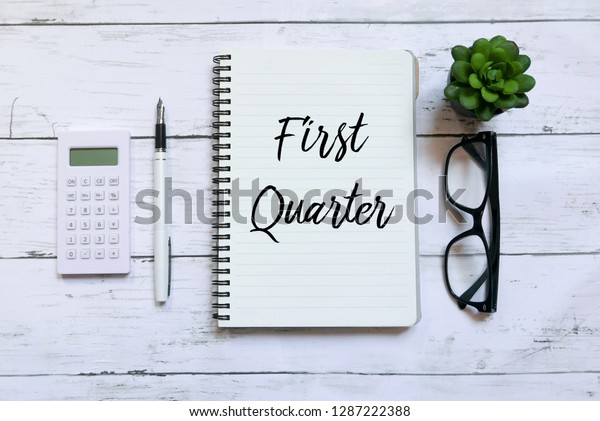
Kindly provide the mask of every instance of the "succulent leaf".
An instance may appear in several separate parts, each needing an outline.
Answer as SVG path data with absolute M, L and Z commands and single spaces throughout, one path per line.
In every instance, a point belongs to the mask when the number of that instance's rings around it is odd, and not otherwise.
M 501 79 L 496 82 L 492 84 L 490 84 L 488 88 L 494 91 L 502 91 L 503 88 L 505 83 L 504 79 Z
M 469 76 L 469 82 L 470 86 L 476 89 L 480 89 L 484 86 L 483 85 L 481 81 L 478 77 L 476 73 L 471 73 Z
M 535 85 L 535 79 L 529 75 L 525 74 L 521 74 L 513 78 L 514 81 L 518 83 L 519 87 L 517 92 L 522 93 L 530 91 Z
M 469 62 L 472 54 L 469 48 L 466 47 L 461 45 L 456 45 L 458 46 L 453 47 L 451 51 L 451 54 L 455 61 L 464 61 Z
M 518 102 L 515 107 L 516 108 L 522 108 L 526 107 L 529 103 L 529 100 L 527 95 L 523 93 L 518 93 L 520 94 L 516 94 L 517 98 L 518 98 Z
M 480 53 L 474 53 L 471 57 L 471 65 L 474 71 L 478 71 L 486 62 L 486 59 L 484 55 Z
M 517 59 L 519 54 L 519 49 L 517 45 L 512 41 L 506 41 L 502 43 L 497 46 L 505 51 L 506 55 L 506 59 L 511 61 Z
M 493 48 L 497 47 L 497 46 L 506 41 L 506 39 L 505 37 L 501 35 L 497 35 L 490 40 L 490 42 Z
M 504 62 L 494 63 L 493 66 L 494 68 L 501 71 L 504 75 L 506 72 L 507 66 L 506 61 L 502 61 Z
M 516 93 L 518 91 L 519 87 L 518 83 L 514 80 L 508 80 L 503 84 L 502 93 L 508 95 Z
M 500 95 L 498 99 L 494 102 L 494 104 L 497 108 L 504 109 L 509 109 L 514 107 L 518 102 L 518 98 L 513 94 L 511 95 Z
M 473 53 L 481 53 L 487 60 L 489 56 L 492 48 L 490 41 L 484 38 L 479 38 L 481 39 L 476 40 L 473 45 L 471 49 L 472 49 Z
M 446 86 L 446 87 L 444 91 L 445 96 L 449 99 L 452 100 L 458 100 L 461 90 L 464 89 L 464 85 L 459 82 L 455 81 Z
M 495 47 L 497 48 L 492 48 L 489 58 L 495 63 L 506 60 L 506 53 L 504 49 Z
M 468 108 L 466 109 L 472 110 L 479 106 L 481 102 L 481 96 L 479 91 L 473 88 L 469 87 L 462 90 L 459 96 L 459 101 L 463 107 Z
M 487 62 L 483 64 L 483 66 L 479 69 L 478 73 L 481 80 L 482 79 L 484 78 L 487 71 L 493 63 L 492 61 L 487 61 Z
M 455 79 L 459 81 L 464 83 L 468 83 L 469 76 L 473 71 L 471 64 L 469 62 L 461 61 L 455 61 L 451 68 L 451 72 Z
M 523 72 L 527 71 L 531 64 L 531 62 L 530 58 L 526 55 L 520 55 L 517 57 L 517 61 L 523 66 Z
M 482 87 L 484 88 L 481 88 L 481 95 L 485 101 L 489 103 L 493 103 L 499 98 L 499 94 L 490 90 L 489 91 L 486 87 Z
M 520 62 L 516 61 L 512 61 L 512 62 L 508 61 L 507 64 L 507 75 L 505 75 L 509 78 L 512 78 L 518 75 L 523 73 L 523 68 Z
M 489 68 L 485 75 L 485 78 L 488 83 L 493 83 L 501 78 L 502 73 L 495 69 L 491 68 Z
M 486 102 L 474 110 L 476 115 L 480 120 L 484 121 L 488 121 L 492 119 L 494 115 L 495 111 L 495 107 L 491 104 Z

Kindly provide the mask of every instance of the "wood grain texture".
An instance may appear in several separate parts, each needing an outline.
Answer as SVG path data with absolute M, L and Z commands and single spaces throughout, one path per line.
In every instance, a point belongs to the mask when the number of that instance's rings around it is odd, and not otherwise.
M 351 401 L 382 400 L 398 401 L 425 400 L 448 400 L 449 395 L 458 400 L 598 400 L 598 373 L 563 373 L 539 375 L 500 375 L 461 376 L 447 375 L 425 376 L 403 375 L 399 376 L 350 374 L 310 374 L 306 373 L 290 374 L 218 374 L 214 375 L 188 374 L 153 376 L 132 373 L 128 375 L 97 375 L 22 377 L 0 377 L 0 395 L 7 400 L 23 400 L 23 391 L 27 391 L 27 400 L 152 400 L 156 401 L 187 400 L 199 401 L 290 400 L 322 400 L 324 396 L 331 400 Z
M 331 1 L 307 0 L 300 2 L 289 2 L 274 0 L 266 0 L 250 2 L 241 2 L 234 0 L 222 0 L 218 2 L 195 2 L 187 0 L 172 0 L 168 2 L 105 0 L 100 3 L 69 0 L 4 0 L 0 6 L 0 22 L 15 24 L 113 23 L 182 22 L 208 23 L 219 22 L 280 22 L 284 21 L 305 22 L 412 22 L 417 21 L 436 22 L 485 20 L 494 21 L 572 19 L 599 19 L 600 7 L 592 0 L 580 0 L 567 3 L 538 0 L 526 2 L 506 1 L 500 7 L 493 0 L 481 0 L 468 5 L 458 0 L 449 0 L 432 5 L 418 0 L 410 0 L 399 2 L 388 0 L 378 0 L 365 3 L 354 3 Z
M 30 27 L 16 26 L 0 27 L 0 55 L 5 58 L 0 65 L 0 90 L 4 93 L 0 103 L 0 138 L 55 137 L 56 130 L 67 128 L 111 127 L 129 129 L 134 136 L 152 136 L 153 105 L 161 95 L 168 107 L 168 122 L 171 135 L 210 135 L 212 56 L 238 48 L 371 48 L 375 45 L 383 49 L 405 48 L 413 51 L 420 60 L 420 92 L 417 104 L 417 132 L 423 135 L 455 134 L 490 129 L 507 134 L 572 133 L 599 133 L 600 98 L 596 95 L 579 95 L 575 102 L 570 97 L 581 87 L 590 92 L 600 91 L 600 44 L 581 42 L 581 39 L 596 39 L 600 32 L 600 22 L 548 22 L 529 25 L 516 23 L 439 25 L 433 30 L 426 24 L 409 25 L 359 24 L 288 25 L 282 24 L 250 25 L 179 25 Z M 531 104 L 524 109 L 510 111 L 486 124 L 478 124 L 472 119 L 459 119 L 442 95 L 452 60 L 449 50 L 454 44 L 469 43 L 482 36 L 491 36 L 502 33 L 519 42 L 523 51 L 531 56 L 533 62 L 530 72 L 537 80 L 537 86 L 531 93 Z
M 174 280 L 172 298 L 164 308 L 153 303 L 152 264 L 146 259 L 135 259 L 130 277 L 60 278 L 55 274 L 55 259 L 0 259 L 0 273 L 13 275 L 2 279 L 2 291 L 12 299 L 4 303 L 0 323 L 0 375 L 77 374 L 144 370 L 149 373 L 326 373 L 439 375 L 568 373 L 600 371 L 597 357 L 600 353 L 600 282 L 597 275 L 600 270 L 600 260 L 593 256 L 505 256 L 501 259 L 498 313 L 486 317 L 459 310 L 446 293 L 441 274 L 441 257 L 424 257 L 420 263 L 423 319 L 412 329 L 218 329 L 211 317 L 210 263 L 208 258 L 178 258 L 173 262 Z
M 600 189 L 590 184 L 590 180 L 600 179 L 600 144 L 598 135 L 580 136 L 566 136 L 556 135 L 507 137 L 499 136 L 502 233 L 501 252 L 506 254 L 575 253 L 598 253 L 600 233 Z M 0 220 L 5 221 L 0 230 L 3 241 L 0 245 L 0 258 L 56 256 L 56 140 L 20 140 L 2 140 L 6 152 L 0 158 L 0 196 L 12 198 L 0 202 Z M 185 203 L 181 197 L 173 198 L 173 250 L 175 255 L 209 255 L 211 246 L 209 218 L 211 210 L 211 149 L 209 139 L 171 139 L 171 173 L 174 189 L 185 190 L 192 200 Z M 420 255 L 442 255 L 449 240 L 470 226 L 457 223 L 447 209 L 440 177 L 447 152 L 459 139 L 452 137 L 429 138 L 418 138 L 418 188 L 430 191 L 432 199 L 418 198 L 418 216 L 432 215 L 431 222 L 420 226 Z M 132 216 L 145 219 L 152 214 L 135 203 L 136 196 L 152 186 L 152 139 L 137 139 L 132 142 Z M 138 256 L 152 256 L 152 226 L 134 222 L 132 254 Z M 406 211 L 406 198 L 396 198 Z M 542 154 L 539 150 L 539 144 L 546 145 Z
M 0 257 L 21 257 L 56 256 L 56 164 L 57 140 L 22 140 L 0 141 L 5 145 L 10 145 L 10 152 L 0 156 L 0 178 L 4 181 L 0 187 L 0 195 L 12 199 L 0 202 L 0 214 L 6 222 L 0 229 L 0 233 L 11 239 L 0 246 Z M 211 184 L 211 142 L 206 139 L 177 139 L 170 141 L 170 170 L 173 181 L 173 194 L 180 193 L 189 197 L 191 201 L 178 196 L 173 197 L 173 254 L 178 255 L 210 255 L 210 215 L 212 203 Z M 149 139 L 132 140 L 132 163 L 131 206 L 133 218 L 141 218 L 139 223 L 132 222 L 132 254 L 138 256 L 153 256 L 152 242 L 153 226 L 145 221 L 152 213 L 136 205 L 137 198 L 146 203 L 152 203 L 152 198 L 143 192 L 153 188 L 153 163 L 154 141 Z M 184 194 L 174 190 L 185 190 Z M 30 178 L 26 183 L 23 177 Z
M 600 173 L 600 78 L 600 45 L 594 41 L 600 34 L 600 4 L 593 0 L 505 2 L 500 7 L 488 0 L 468 4 L 458 0 L 441 2 L 376 0 L 368 3 L 323 1 L 189 2 L 34 0 L 3 0 L 0 4 L 0 216 L 0 287 L 4 298 L 0 311 L 0 399 L 193 399 L 198 400 L 285 399 L 503 399 L 597 400 L 600 395 L 600 246 Z M 458 310 L 444 289 L 440 254 L 448 241 L 465 226 L 438 222 L 420 226 L 422 321 L 412 329 L 217 329 L 211 317 L 210 258 L 209 230 L 206 223 L 185 224 L 180 198 L 175 201 L 174 282 L 172 300 L 162 308 L 153 303 L 151 227 L 134 224 L 132 273 L 127 277 L 59 278 L 56 274 L 56 132 L 61 129 L 124 128 L 133 133 L 133 193 L 150 187 L 154 105 L 159 95 L 166 101 L 175 187 L 194 192 L 209 189 L 212 56 L 236 48 L 410 48 L 420 60 L 421 80 L 417 114 L 419 187 L 432 191 L 434 199 L 419 201 L 420 211 L 439 217 L 439 179 L 445 155 L 462 134 L 490 128 L 499 132 L 502 250 L 498 313 L 488 317 Z M 500 33 L 517 41 L 533 61 L 530 73 L 538 79 L 528 109 L 510 111 L 484 125 L 458 117 L 442 97 L 453 45 Z

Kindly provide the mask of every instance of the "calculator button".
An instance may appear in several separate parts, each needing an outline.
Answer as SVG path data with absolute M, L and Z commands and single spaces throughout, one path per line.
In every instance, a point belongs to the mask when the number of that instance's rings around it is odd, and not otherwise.
M 105 221 L 101 219 L 97 220 L 96 219 L 95 225 L 95 229 L 99 230 L 103 230 L 105 226 Z
M 118 176 L 116 177 L 110 177 L 109 180 L 109 185 L 114 186 L 118 186 L 119 184 L 119 178 Z
M 119 192 L 117 191 L 110 191 L 109 194 L 109 199 L 112 200 L 118 200 L 119 198 Z
M 80 196 L 81 200 L 84 201 L 88 201 L 92 198 L 91 197 L 90 191 L 81 191 Z
M 82 219 L 80 222 L 80 228 L 83 230 L 89 230 L 90 228 L 90 220 L 88 219 Z
M 81 258 L 84 259 L 89 259 L 90 257 L 90 249 L 81 249 Z
M 94 236 L 95 240 L 95 244 L 104 244 L 105 238 L 104 234 L 97 234 Z
M 110 205 L 109 208 L 109 214 L 112 215 L 117 215 L 119 212 L 119 206 L 117 205 Z
M 96 191 L 95 194 L 95 200 L 99 201 L 104 200 L 105 196 L 105 195 L 104 191 Z
M 115 233 L 111 234 L 109 234 L 109 243 L 112 244 L 118 244 L 119 242 L 119 235 Z
M 105 211 L 105 209 L 104 205 L 96 205 L 95 208 L 95 214 L 98 215 L 103 215 Z
M 80 242 L 82 245 L 86 245 L 90 244 L 90 235 L 88 234 L 84 234 L 80 236 Z
M 77 184 L 77 178 L 75 177 L 68 177 L 67 180 L 67 186 L 72 187 L 76 186 Z
M 76 250 L 74 249 L 68 249 L 67 252 L 67 259 L 75 259 L 76 257 Z
M 85 205 L 80 207 L 80 214 L 83 215 L 89 215 L 90 213 L 90 207 L 89 205 Z
M 71 205 L 67 206 L 67 215 L 75 215 L 77 209 L 75 205 Z
M 116 219 L 112 219 L 114 220 L 110 220 L 109 224 L 109 228 L 112 229 L 118 229 L 119 227 L 119 221 Z
M 76 244 L 76 236 L 71 234 L 72 235 L 67 235 L 66 242 L 68 245 L 72 245 Z
M 119 257 L 119 249 L 115 248 L 113 248 L 109 250 L 109 257 L 114 259 Z
M 76 224 L 75 220 L 68 220 L 66 226 L 68 231 L 69 230 L 75 230 L 76 228 Z
M 81 178 L 81 186 L 90 186 L 91 184 L 91 177 L 89 176 L 84 176 L 82 177 Z
M 96 259 L 104 259 L 105 255 L 105 250 L 103 249 L 95 249 L 95 253 L 94 254 Z
M 98 186 L 104 186 L 105 182 L 105 178 L 102 176 L 97 176 L 99 177 L 95 177 L 95 185 Z
M 67 195 L 67 201 L 75 201 L 76 199 L 76 192 L 68 192 Z

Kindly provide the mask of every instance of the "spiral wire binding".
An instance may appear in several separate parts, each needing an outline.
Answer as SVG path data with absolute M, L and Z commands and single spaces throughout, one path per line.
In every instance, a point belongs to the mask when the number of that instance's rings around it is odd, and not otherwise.
M 229 278 L 230 273 L 228 252 L 230 251 L 230 235 L 228 231 L 230 224 L 227 220 L 231 215 L 229 208 L 231 202 L 228 197 L 231 192 L 229 186 L 231 179 L 228 174 L 231 170 L 231 166 L 227 165 L 231 158 L 227 152 L 232 146 L 223 139 L 231 138 L 231 133 L 224 128 L 231 126 L 231 122 L 226 119 L 231 115 L 231 111 L 223 108 L 231 104 L 231 99 L 220 96 L 231 93 L 231 89 L 226 85 L 231 82 L 231 77 L 226 74 L 231 70 L 231 66 L 221 64 L 231 59 L 231 55 L 218 55 L 213 58 L 215 65 L 213 69 L 214 74 L 213 83 L 217 87 L 213 89 L 213 94 L 216 98 L 213 101 L 214 110 L 212 114 L 215 121 L 211 124 L 214 130 L 212 135 L 213 141 L 213 183 L 214 187 L 212 191 L 213 197 L 212 203 L 214 208 L 212 215 L 216 222 L 212 225 L 215 232 L 212 236 L 215 244 L 211 249 L 216 255 L 211 259 L 215 266 L 212 272 L 215 277 L 211 284 L 218 289 L 211 294 L 218 301 L 211 306 L 216 310 L 212 317 L 218 320 L 230 320 L 230 315 L 222 314 L 221 310 L 229 309 L 231 304 L 223 302 L 223 298 L 230 297 L 230 291 L 223 291 L 223 287 L 230 287 L 230 280 L 225 278 Z

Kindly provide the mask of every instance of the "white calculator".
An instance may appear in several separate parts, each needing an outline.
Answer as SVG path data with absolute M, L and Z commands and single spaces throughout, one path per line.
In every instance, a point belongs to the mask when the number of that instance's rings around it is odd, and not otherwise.
M 130 272 L 130 135 L 128 131 L 118 130 L 105 131 L 66 131 L 58 134 L 57 269 L 59 274 L 67 275 L 84 274 L 125 274 Z

